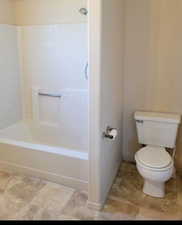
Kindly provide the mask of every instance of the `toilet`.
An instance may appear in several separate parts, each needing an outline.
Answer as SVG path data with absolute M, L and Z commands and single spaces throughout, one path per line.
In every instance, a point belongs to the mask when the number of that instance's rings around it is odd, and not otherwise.
M 169 180 L 172 176 L 174 171 L 175 171 L 173 157 L 168 153 L 167 148 L 174 152 L 175 150 L 177 134 L 178 128 L 181 120 L 181 116 L 177 114 L 160 113 L 150 112 L 136 112 L 134 116 L 136 123 L 137 133 L 139 145 L 140 144 L 144 146 L 136 152 L 135 156 L 136 166 L 138 171 L 144 180 L 143 192 L 148 195 L 154 197 L 163 198 L 165 195 L 165 182 Z

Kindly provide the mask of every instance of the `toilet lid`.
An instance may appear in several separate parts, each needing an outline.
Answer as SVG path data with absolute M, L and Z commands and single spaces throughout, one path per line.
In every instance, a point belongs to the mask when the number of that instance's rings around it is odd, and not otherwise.
M 140 162 L 149 167 L 156 168 L 161 168 L 166 167 L 170 164 L 172 160 L 170 154 L 164 149 L 166 148 L 159 147 L 155 147 L 147 146 L 138 151 L 135 156 L 137 161 L 137 158 Z

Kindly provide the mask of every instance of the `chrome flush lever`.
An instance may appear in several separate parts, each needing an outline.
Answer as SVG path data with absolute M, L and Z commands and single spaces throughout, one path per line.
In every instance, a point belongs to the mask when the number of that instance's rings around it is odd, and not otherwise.
M 117 138 L 118 133 L 116 128 L 112 128 L 108 126 L 109 127 L 107 127 L 105 132 L 103 132 L 103 137 L 106 138 L 113 140 L 115 140 L 116 136 Z

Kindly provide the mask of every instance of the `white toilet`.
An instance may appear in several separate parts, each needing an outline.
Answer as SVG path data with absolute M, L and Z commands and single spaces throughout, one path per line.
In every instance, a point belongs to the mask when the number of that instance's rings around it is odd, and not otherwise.
M 157 113 L 151 112 L 136 112 L 134 118 L 135 116 L 137 130 L 138 138 L 139 143 L 145 146 L 138 151 L 135 155 L 136 165 L 139 173 L 144 179 L 144 183 L 143 192 L 148 195 L 155 197 L 161 198 L 165 196 L 165 182 L 169 180 L 172 176 L 174 169 L 174 164 L 172 156 L 167 152 L 165 148 L 167 148 L 175 150 L 175 146 L 178 128 L 180 123 L 181 117 L 180 115 L 176 114 Z

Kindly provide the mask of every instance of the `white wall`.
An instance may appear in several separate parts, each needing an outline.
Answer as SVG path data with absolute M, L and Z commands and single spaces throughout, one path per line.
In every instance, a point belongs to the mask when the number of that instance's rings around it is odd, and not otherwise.
M 151 76 L 150 75 L 150 69 L 149 65 L 150 59 L 150 53 L 151 29 L 150 22 L 151 14 L 150 1 L 142 0 L 125 0 L 125 29 L 124 33 L 125 37 L 124 67 L 124 113 L 123 140 L 123 151 L 124 159 L 129 160 L 134 160 L 134 154 L 138 148 L 136 134 L 136 128 L 134 118 L 134 112 L 137 110 L 146 110 L 148 106 L 150 110 L 150 104 L 147 100 L 148 95 Z
M 158 49 L 157 55 L 156 70 L 157 72 L 154 76 L 154 81 L 152 85 L 155 94 L 153 97 L 153 105 L 155 110 L 162 111 L 178 113 L 182 114 L 182 106 L 181 102 L 182 96 L 181 86 L 182 82 L 182 66 L 181 62 L 182 54 L 182 28 L 181 24 L 182 16 L 182 0 L 172 0 L 174 1 L 166 0 L 161 0 L 155 2 L 155 5 L 153 1 L 153 11 L 159 9 L 158 15 L 159 21 L 155 26 L 158 30 L 158 38 L 154 40 L 154 45 L 156 49 Z M 180 130 L 177 141 L 177 146 L 176 165 L 178 169 L 182 171 L 182 126 L 180 126 Z
M 88 60 L 88 46 L 87 17 L 79 13 L 79 9 L 86 6 L 87 0 L 62 0 L 44 1 L 40 0 L 36 1 L 19 0 L 15 0 L 16 23 L 18 26 L 19 46 L 21 58 L 22 85 L 23 107 L 24 120 L 33 120 L 39 123 L 59 128 L 59 132 L 64 140 L 63 145 L 66 141 L 68 147 L 80 148 L 84 151 L 88 151 L 88 81 L 85 76 L 85 67 Z M 34 89 L 40 89 L 53 94 L 59 93 L 63 96 L 59 100 L 54 98 L 40 97 L 36 96 L 37 100 L 31 96 Z M 38 116 L 41 119 L 37 120 Z
M 23 105 L 23 115 L 24 119 L 33 119 L 32 100 L 32 92 L 33 88 L 46 89 L 53 93 L 64 91 L 69 89 L 70 92 L 62 98 L 62 104 L 56 106 L 59 112 L 56 114 L 56 118 L 63 118 L 59 121 L 63 131 L 65 129 L 65 134 L 69 133 L 68 137 L 72 137 L 76 140 L 80 140 L 83 150 L 87 151 L 88 147 L 87 143 L 88 139 L 83 137 L 88 131 L 88 93 L 80 91 L 80 99 L 76 90 L 88 90 L 88 82 L 85 78 L 84 70 L 87 60 L 87 17 L 82 15 L 78 12 L 81 7 L 86 7 L 88 1 L 84 0 L 58 0 L 51 1 L 41 0 L 37 1 L 31 0 L 0 0 L 0 22 L 5 23 L 10 23 L 19 25 L 17 30 L 15 26 L 0 26 L 1 35 L 0 40 L 1 52 L 2 56 L 0 72 L 6 75 L 1 77 L 2 91 L 1 97 L 2 107 L 0 120 L 1 122 L 0 127 L 4 127 L 21 119 L 21 111 L 20 96 L 21 94 Z M 47 113 L 40 118 L 44 120 L 46 116 L 54 116 L 55 111 L 50 99 L 46 99 L 49 106 Z M 65 127 L 65 116 L 69 117 L 70 123 Z M 75 110 L 70 109 L 75 102 L 76 106 Z M 78 114 L 78 108 L 84 113 Z M 20 76 L 19 65 L 21 68 L 21 79 Z M 79 135 L 75 129 L 80 131 Z M 20 78 L 21 80 L 21 91 L 20 88 Z M 77 93 L 74 97 L 72 93 Z M 17 44 L 19 48 L 18 53 Z
M 87 21 L 87 17 L 82 15 L 78 12 L 79 9 L 87 6 L 87 0 L 13 0 L 14 2 L 15 11 L 16 19 L 16 24 L 19 25 L 38 25 L 66 23 L 82 23 Z
M 16 122 L 21 119 L 21 113 L 22 115 L 21 109 L 20 76 L 19 59 L 17 43 L 17 32 L 16 27 L 8 24 L 12 24 L 14 15 L 13 14 L 13 9 L 10 1 L 6 0 L 1 0 L 0 3 L 0 50 L 1 48 L 0 55 L 0 103 L 1 101 L 0 110 L 0 128 L 3 128 Z
M 15 0 L 0 0 L 0 24 L 15 24 L 15 15 L 14 11 L 13 2 Z
M 26 118 L 32 118 L 32 88 L 37 87 L 41 89 L 48 89 L 55 93 L 65 89 L 88 89 L 88 80 L 85 79 L 84 69 L 87 61 L 87 24 L 61 24 L 59 25 L 29 26 L 19 27 L 20 44 L 22 59 L 22 69 L 24 88 L 24 112 Z
M 102 207 L 105 201 L 121 162 L 122 156 L 122 127 L 123 123 L 122 119 L 123 113 L 123 88 L 122 90 L 123 82 L 123 63 L 124 15 L 124 2 L 120 0 L 102 0 L 100 1 L 96 0 L 94 1 L 90 1 L 90 61 L 91 65 L 90 72 L 91 75 L 90 80 L 90 167 L 89 206 L 96 208 Z M 113 141 L 103 138 L 103 133 L 108 125 L 118 130 L 118 137 Z
M 182 46 L 181 42 L 182 38 L 182 30 L 181 26 L 182 14 L 182 0 L 126 0 L 125 3 L 126 8 L 125 27 L 125 77 L 124 94 L 125 98 L 124 123 L 123 136 L 124 134 L 124 158 L 128 160 L 134 160 L 134 154 L 138 148 L 135 123 L 133 115 L 136 110 L 146 110 L 164 112 L 178 113 L 182 114 L 182 109 L 181 100 L 182 96 L 181 87 L 182 80 L 181 76 L 182 72 L 181 60 L 182 54 Z M 178 134 L 176 164 L 178 169 L 182 170 L 182 155 L 181 151 L 182 141 L 182 131 L 180 127 L 180 133 Z
M 21 119 L 21 101 L 20 94 L 21 96 L 20 83 L 20 74 L 18 58 L 17 36 L 17 32 L 16 27 L 9 25 L 0 25 L 0 59 L 1 57 L 0 64 L 0 100 L 1 104 L 0 109 L 0 128 L 3 128 L 16 122 Z

